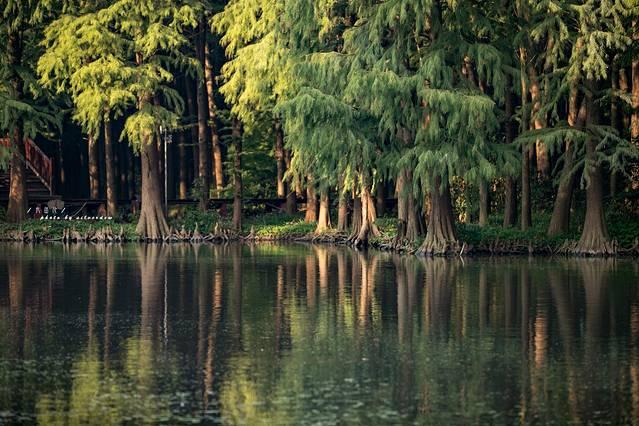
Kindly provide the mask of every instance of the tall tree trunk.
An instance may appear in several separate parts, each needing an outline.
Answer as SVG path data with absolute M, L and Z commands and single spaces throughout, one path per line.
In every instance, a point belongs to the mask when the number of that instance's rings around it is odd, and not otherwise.
M 161 241 L 169 232 L 169 228 L 164 215 L 161 192 L 161 185 L 159 177 L 158 163 L 158 151 L 156 142 L 152 138 L 143 142 L 141 157 L 141 171 L 142 177 L 140 217 L 136 229 L 137 234 L 148 240 L 155 241 Z
M 459 252 L 459 247 L 454 222 L 452 206 L 449 185 L 447 181 L 443 181 L 440 175 L 434 175 L 431 179 L 431 208 L 426 237 L 417 254 L 430 256 L 437 255 L 443 255 L 453 252 Z
M 317 221 L 317 197 L 312 177 L 309 176 L 306 190 L 307 194 L 305 220 L 306 223 L 311 223 Z
M 119 171 L 120 193 L 120 198 L 125 200 L 130 198 L 129 189 L 128 175 L 128 171 L 131 166 L 129 160 L 127 151 L 128 145 L 119 141 L 116 146 L 119 153 Z
M 537 130 L 545 127 L 545 119 L 538 113 L 541 109 L 541 94 L 539 81 L 537 71 L 533 65 L 529 65 L 530 90 L 532 106 L 531 114 L 532 128 Z M 535 149 L 536 167 L 538 176 L 545 178 L 548 177 L 550 170 L 550 163 L 547 149 L 541 140 L 537 140 L 535 144 Z
M 130 146 L 126 145 L 127 162 L 129 166 L 127 173 L 127 180 L 129 184 L 129 196 L 131 199 L 136 196 L 137 190 L 136 169 L 138 169 L 137 164 L 137 157 L 133 155 L 133 152 Z
M 378 216 L 383 216 L 385 213 L 385 208 L 386 202 L 384 182 L 385 181 L 381 180 L 377 183 L 376 190 L 376 211 Z
M 581 237 L 577 245 L 576 252 L 580 254 L 595 255 L 601 255 L 614 254 L 614 247 L 610 244 L 605 219 L 603 207 L 603 181 L 601 169 L 601 165 L 597 157 L 596 149 L 597 143 L 590 134 L 586 140 L 586 165 L 584 171 L 588 177 L 588 185 L 586 189 L 586 214 Z M 587 82 L 588 88 L 585 95 L 587 112 L 587 125 L 590 126 L 598 124 L 598 113 L 592 98 L 592 91 L 595 87 L 592 81 Z
M 293 181 L 289 182 L 289 187 L 287 192 L 286 209 L 286 213 L 289 215 L 294 215 L 297 211 L 297 196 L 296 192 L 293 187 Z M 286 169 L 290 169 L 291 161 L 291 154 L 289 150 L 284 150 Z
M 530 176 L 530 159 L 529 154 L 531 150 L 527 147 L 522 147 L 521 198 L 521 229 L 525 231 L 532 225 L 531 216 L 531 199 Z M 526 74 L 526 58 L 527 54 L 525 48 L 520 48 L 519 52 L 520 56 L 520 71 L 522 110 L 523 110 L 521 127 L 522 131 L 528 130 L 529 126 L 528 99 L 528 86 Z
M 412 243 L 421 235 L 419 221 L 418 210 L 413 192 L 412 170 L 405 168 L 398 173 L 396 185 L 396 196 L 398 200 L 398 240 L 406 240 Z
M 516 181 L 510 176 L 505 177 L 505 202 L 503 226 L 505 228 L 514 226 L 516 222 L 517 186 Z M 511 89 L 512 83 L 512 79 L 508 77 L 508 81 L 505 98 L 505 110 L 507 118 L 505 126 L 505 143 L 509 144 L 513 143 L 515 130 L 514 124 L 512 119 L 514 111 L 513 96 Z
M 190 128 L 191 138 L 190 144 L 192 148 L 191 151 L 191 158 L 193 162 L 191 181 L 194 181 L 199 175 L 199 170 L 198 133 L 199 126 L 198 125 L 198 115 L 195 100 L 193 93 L 193 81 L 189 78 L 185 76 L 185 86 L 187 101 L 187 110 L 189 115 L 189 119 L 187 124 Z
M 224 180 L 222 158 L 222 152 L 220 143 L 220 139 L 217 127 L 217 109 L 215 103 L 214 83 L 215 77 L 213 71 L 213 66 L 211 60 L 209 43 L 205 40 L 205 73 L 207 97 L 208 102 L 209 124 L 212 145 L 211 146 L 213 156 L 212 160 L 214 181 L 216 192 L 216 196 L 219 198 L 224 187 Z
M 617 54 L 613 59 L 612 67 L 610 76 L 610 80 L 612 92 L 610 100 L 610 126 L 615 129 L 619 129 L 618 121 L 619 113 L 618 95 L 619 87 L 619 68 L 618 64 L 619 58 Z M 609 177 L 609 194 L 614 197 L 617 189 L 617 173 L 611 169 Z
M 350 239 L 354 246 L 359 247 L 367 246 L 370 235 L 375 237 L 381 235 L 375 223 L 377 217 L 374 200 L 371 194 L 371 189 L 369 177 L 366 173 L 362 173 L 360 177 L 361 181 L 361 189 L 360 193 L 361 207 L 361 221 L 359 229 L 353 228 L 353 233 Z
M 327 230 L 331 227 L 330 214 L 330 202 L 328 192 L 327 190 L 322 190 L 320 193 L 320 201 L 319 214 L 316 228 L 315 232 L 319 233 L 323 232 Z
M 568 231 L 570 224 L 570 211 L 575 184 L 576 176 L 572 169 L 574 166 L 574 144 L 570 141 L 566 141 L 564 157 L 564 163 L 556 196 L 550 223 L 547 233 L 551 237 L 559 235 Z M 582 100 L 580 108 L 578 105 L 578 88 L 577 84 L 573 84 L 570 91 L 568 103 L 568 124 L 573 127 L 580 128 L 582 127 L 586 118 L 586 101 Z
M 199 161 L 198 168 L 199 188 L 200 192 L 199 197 L 199 207 L 200 211 L 206 211 L 208 207 L 210 189 L 209 156 L 207 134 L 207 122 L 208 112 L 206 87 L 203 79 L 199 78 L 196 81 L 197 114 L 198 132 Z M 196 44 L 198 60 L 204 69 L 205 66 L 205 36 L 204 25 L 200 24 L 201 33 L 197 38 Z
M 16 124 L 16 128 L 11 137 L 12 139 L 13 152 L 11 157 L 10 172 L 10 187 L 8 208 L 6 216 L 7 222 L 14 223 L 19 223 L 25 220 L 28 207 L 28 197 L 26 184 L 25 147 L 21 121 L 20 119 Z
M 107 210 L 108 216 L 117 217 L 117 197 L 115 179 L 115 173 L 113 161 L 112 129 L 110 119 L 107 112 L 104 122 L 104 142 L 105 156 L 106 188 Z
M 634 55 L 631 66 L 632 92 L 632 100 L 631 131 L 631 140 L 634 145 L 639 145 L 639 55 Z M 634 31 L 633 38 L 635 41 L 639 41 L 639 25 L 637 21 L 633 21 L 633 25 Z
M 99 179 L 98 142 L 98 137 L 90 132 L 88 135 L 88 152 L 89 174 L 90 198 L 93 199 L 100 199 L 100 193 L 99 189 L 100 185 Z
M 353 190 L 353 208 L 351 217 L 352 217 L 351 231 L 351 235 L 348 240 L 355 239 L 356 233 L 360 228 L 362 223 L 362 206 L 361 199 L 356 195 Z
M 490 208 L 488 183 L 482 179 L 479 183 L 479 224 L 482 228 L 488 224 L 489 210 Z
M 179 166 L 179 184 L 178 195 L 179 199 L 183 200 L 187 198 L 187 177 L 186 154 L 186 148 L 185 146 L 186 140 L 184 131 L 180 131 L 179 136 L 178 148 Z
M 286 191 L 284 179 L 285 168 L 284 137 L 281 122 L 280 120 L 276 118 L 274 123 L 275 143 L 275 147 L 274 147 L 277 170 L 276 182 L 277 198 L 283 198 L 286 196 Z
M 233 122 L 232 136 L 234 148 L 234 193 L 233 216 L 233 226 L 236 231 L 241 232 L 242 222 L 242 160 L 242 144 L 241 125 L 239 119 L 235 118 L 234 117 Z
M 340 184 L 338 188 L 338 219 L 337 230 L 341 232 L 345 232 L 348 228 L 348 203 L 347 199 L 346 194 L 343 187 L 343 179 L 340 179 Z
M 28 207 L 28 196 L 26 184 L 26 162 L 23 128 L 23 122 L 21 118 L 18 118 L 15 123 L 15 129 L 11 132 L 10 137 L 13 138 L 13 150 L 10 167 L 10 183 L 9 200 L 6 217 L 8 222 L 15 223 L 19 223 L 26 219 L 26 214 Z M 22 100 L 23 96 L 23 82 L 21 77 L 15 70 L 21 66 L 22 61 L 23 47 L 20 30 L 9 30 L 7 51 L 8 55 L 10 75 L 8 76 L 11 84 L 11 89 L 16 100 Z

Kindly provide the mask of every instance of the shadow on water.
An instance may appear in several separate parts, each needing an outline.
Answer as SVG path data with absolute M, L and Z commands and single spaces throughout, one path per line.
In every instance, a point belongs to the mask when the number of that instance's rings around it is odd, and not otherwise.
M 208 245 L 32 246 L 2 244 L 0 248 L 0 423 L 89 424 L 212 422 L 256 424 L 361 423 L 415 422 L 422 424 L 476 423 L 631 423 L 639 421 L 639 266 L 628 260 L 506 258 L 464 259 L 422 259 L 375 252 L 359 252 L 335 247 L 272 244 L 213 246 Z

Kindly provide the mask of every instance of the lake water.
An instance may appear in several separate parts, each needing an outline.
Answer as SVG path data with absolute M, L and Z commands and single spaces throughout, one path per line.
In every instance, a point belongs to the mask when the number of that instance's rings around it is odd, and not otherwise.
M 0 423 L 83 424 L 159 423 L 292 424 L 543 424 L 590 423 L 637 424 L 639 415 L 639 263 L 628 260 L 521 258 L 425 259 L 323 246 L 291 245 L 170 246 L 4 245 L 0 245 Z

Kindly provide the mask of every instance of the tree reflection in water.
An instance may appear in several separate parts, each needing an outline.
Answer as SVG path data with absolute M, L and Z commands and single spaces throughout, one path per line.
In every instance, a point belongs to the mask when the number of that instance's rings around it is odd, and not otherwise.
M 271 244 L 218 246 L 185 244 L 136 246 L 49 245 L 35 247 L 0 244 L 0 422 L 35 421 L 44 424 L 172 423 L 201 420 L 256 424 L 350 423 L 382 423 L 389 420 L 428 423 L 600 422 L 631 423 L 639 420 L 639 295 L 635 286 L 639 270 L 632 261 L 585 259 L 424 259 L 331 247 Z

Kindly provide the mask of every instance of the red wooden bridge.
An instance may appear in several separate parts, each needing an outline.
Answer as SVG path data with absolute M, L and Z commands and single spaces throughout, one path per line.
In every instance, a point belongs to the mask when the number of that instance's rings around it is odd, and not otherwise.
M 26 181 L 29 200 L 42 201 L 54 198 L 54 164 L 53 159 L 49 158 L 36 144 L 32 139 L 25 139 Z M 0 200 L 8 200 L 10 184 L 10 174 L 7 169 L 6 171 L 0 171 Z M 0 146 L 11 148 L 11 142 L 9 138 L 0 138 Z

